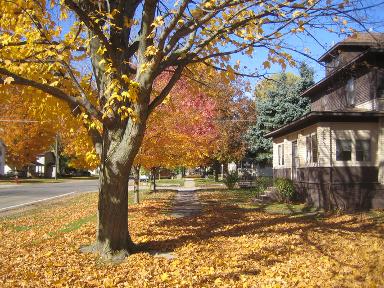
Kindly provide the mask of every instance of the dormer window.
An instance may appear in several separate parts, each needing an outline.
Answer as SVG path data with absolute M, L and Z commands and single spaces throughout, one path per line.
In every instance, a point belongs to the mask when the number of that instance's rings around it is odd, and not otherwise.
M 340 64 L 340 56 L 338 55 L 336 55 L 333 60 L 332 63 L 333 68 L 337 68 Z
M 352 107 L 354 107 L 355 103 L 355 82 L 353 77 L 349 79 L 346 86 L 346 98 L 347 106 Z

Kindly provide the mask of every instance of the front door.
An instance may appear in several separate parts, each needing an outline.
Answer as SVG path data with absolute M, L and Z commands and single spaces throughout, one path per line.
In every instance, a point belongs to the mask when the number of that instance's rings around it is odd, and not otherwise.
M 297 180 L 297 171 L 298 163 L 297 146 L 297 141 L 293 141 L 292 144 L 292 159 L 291 164 L 292 162 L 291 172 L 292 176 L 292 180 Z

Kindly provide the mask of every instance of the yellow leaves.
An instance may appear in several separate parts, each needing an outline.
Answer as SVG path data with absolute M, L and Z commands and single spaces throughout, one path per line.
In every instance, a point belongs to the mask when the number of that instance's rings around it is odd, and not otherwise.
M 166 281 L 170 278 L 169 277 L 168 273 L 164 273 L 160 275 L 160 277 L 161 281 L 165 282 Z
M 150 70 L 150 68 L 152 64 L 149 62 L 148 62 L 141 64 L 141 66 L 139 68 L 140 73 L 145 73 L 149 68 Z
M 157 54 L 158 50 L 155 46 L 151 45 L 150 47 L 149 45 L 144 53 L 145 56 L 150 57 L 148 56 L 153 56 Z
M 176 218 L 164 212 L 173 206 L 174 193 L 143 193 L 146 199 L 139 205 L 130 210 L 129 227 L 133 241 L 137 243 L 140 237 L 146 237 L 146 244 L 155 243 L 161 251 L 174 250 L 175 259 L 156 257 L 144 251 L 133 254 L 120 264 L 101 263 L 94 254 L 83 254 L 78 251 L 79 245 L 93 242 L 95 236 L 97 201 L 98 193 L 86 193 L 72 199 L 29 212 L 10 218 L 4 218 L 0 225 L 0 260 L 2 267 L 0 278 L 3 287 L 51 287 L 58 285 L 74 287 L 259 287 L 343 287 L 347 286 L 360 287 L 383 287 L 384 262 L 382 230 L 384 224 L 379 222 L 355 215 L 327 216 L 323 219 L 297 218 L 281 214 L 269 214 L 260 210 L 250 202 L 250 198 L 240 192 L 210 191 L 198 193 L 199 200 L 204 203 L 204 214 L 192 217 Z M 85 223 L 73 231 L 57 232 L 71 224 L 81 222 Z M 17 231 L 16 227 L 32 227 L 27 231 Z M 246 209 L 237 205 L 244 202 L 248 205 Z M 43 236 L 49 233 L 60 233 L 47 237 Z
M 264 69 L 268 69 L 271 68 L 271 65 L 269 61 L 264 61 L 262 64 L 264 68 Z
M 49 86 L 55 87 L 58 86 L 59 82 L 58 80 L 55 81 L 50 83 Z
M 127 76 L 129 75 L 123 74 L 122 76 L 122 80 L 125 81 L 126 84 L 129 84 L 131 81 L 129 77 Z
M 302 11 L 300 10 L 296 10 L 292 13 L 292 17 L 294 18 L 299 17 L 302 13 Z
M 103 55 L 107 50 L 104 46 L 100 46 L 96 52 L 96 54 L 101 55 Z M 99 64 L 101 65 L 100 62 Z
M 105 61 L 107 60 L 103 59 L 99 61 L 99 65 L 101 66 L 107 62 Z
M 152 24 L 150 25 L 153 26 L 155 28 L 159 27 L 164 25 L 164 20 L 162 16 L 157 16 L 154 20 Z
M 205 9 L 209 9 L 213 8 L 215 4 L 215 0 L 208 0 L 204 2 L 203 6 Z
M 14 81 L 14 78 L 9 76 L 10 77 L 6 77 L 3 82 L 5 85 L 10 84 Z

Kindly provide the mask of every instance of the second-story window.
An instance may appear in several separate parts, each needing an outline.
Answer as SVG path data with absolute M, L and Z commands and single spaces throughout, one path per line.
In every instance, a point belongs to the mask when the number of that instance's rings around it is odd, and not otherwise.
M 348 106 L 350 107 L 354 107 L 355 103 L 355 81 L 353 77 L 349 79 L 346 86 L 346 101 Z

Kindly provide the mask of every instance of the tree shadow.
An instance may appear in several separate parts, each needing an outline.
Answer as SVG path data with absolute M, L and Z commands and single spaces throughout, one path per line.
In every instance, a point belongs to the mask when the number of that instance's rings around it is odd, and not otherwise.
M 260 214 L 256 220 L 252 218 L 252 213 L 259 212 L 265 212 L 267 205 L 262 205 L 256 209 L 250 208 L 243 208 L 233 205 L 229 205 L 215 201 L 205 201 L 201 203 L 203 213 L 197 216 L 178 218 L 162 219 L 153 224 L 162 229 L 152 229 L 149 227 L 147 231 L 143 231 L 143 234 L 150 235 L 159 240 L 147 241 L 138 245 L 139 250 L 147 252 L 165 252 L 172 253 L 178 248 L 184 246 L 189 243 L 197 244 L 216 237 L 237 237 L 245 235 L 257 235 L 260 237 L 271 237 L 277 234 L 298 234 L 304 243 L 315 249 L 320 253 L 332 259 L 338 263 L 353 268 L 357 268 L 348 263 L 334 257 L 328 249 L 310 238 L 309 234 L 312 232 L 320 232 L 326 234 L 338 232 L 346 235 L 352 233 L 370 233 L 374 232 L 377 237 L 384 238 L 384 231 L 374 222 L 367 223 L 362 225 L 357 216 L 346 220 L 333 223 L 326 223 L 328 216 L 325 215 L 321 220 L 317 219 L 315 214 L 301 217 L 291 217 L 297 214 L 291 206 L 293 213 L 291 215 L 277 214 Z M 249 260 L 262 262 L 265 265 L 273 265 L 279 261 L 276 257 L 272 259 L 256 251 L 248 255 Z M 271 247 L 270 253 L 276 256 L 276 251 L 280 249 L 281 253 L 289 253 L 289 249 L 285 249 L 276 243 L 273 249 Z

